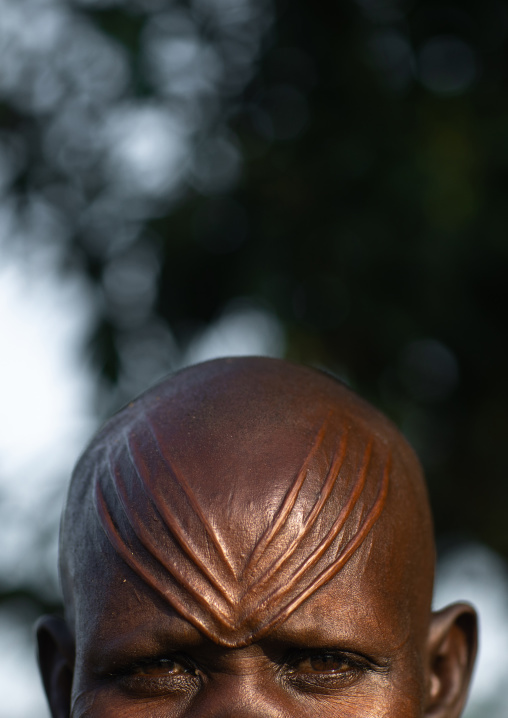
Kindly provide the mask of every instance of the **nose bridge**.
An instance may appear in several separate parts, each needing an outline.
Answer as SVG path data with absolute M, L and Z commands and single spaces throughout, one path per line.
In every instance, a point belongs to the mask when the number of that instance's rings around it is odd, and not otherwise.
M 270 685 L 270 681 L 259 676 L 255 677 L 247 674 L 239 675 L 233 675 L 221 676 L 220 680 L 210 682 L 185 718 L 289 718 L 289 712 L 285 709 L 283 690 L 275 686 Z

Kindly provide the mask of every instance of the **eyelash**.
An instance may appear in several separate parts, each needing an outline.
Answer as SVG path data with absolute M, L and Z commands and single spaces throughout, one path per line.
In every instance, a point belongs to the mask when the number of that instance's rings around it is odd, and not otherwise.
M 171 657 L 166 656 L 159 658 L 141 660 L 123 667 L 110 676 L 116 679 L 121 687 L 131 693 L 142 695 L 154 695 L 166 693 L 191 693 L 198 687 L 197 682 L 201 680 L 196 666 L 188 657 L 176 654 Z M 151 668 L 157 668 L 165 663 L 173 663 L 184 669 L 181 673 L 169 673 L 161 675 L 152 675 L 142 672 Z
M 289 683 L 298 690 L 307 691 L 331 690 L 343 688 L 354 683 L 367 673 L 371 671 L 382 671 L 382 667 L 375 664 L 365 657 L 341 651 L 327 650 L 317 650 L 315 651 L 298 651 L 291 654 L 286 658 L 285 664 L 289 669 L 286 676 Z M 344 670 L 315 670 L 315 672 L 298 670 L 298 666 L 307 661 L 311 662 L 320 660 L 326 663 L 330 659 L 346 669 Z

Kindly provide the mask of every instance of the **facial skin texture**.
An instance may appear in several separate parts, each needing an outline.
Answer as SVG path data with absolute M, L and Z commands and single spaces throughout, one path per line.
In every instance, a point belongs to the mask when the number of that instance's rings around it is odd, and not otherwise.
M 45 618 L 39 624 L 39 659 L 53 718 L 308 718 L 459 718 L 465 699 L 476 648 L 476 623 L 473 609 L 460 603 L 431 615 L 434 556 L 431 520 L 423 478 L 416 456 L 392 424 L 341 384 L 325 374 L 277 360 L 245 358 L 204 363 L 177 373 L 122 410 L 97 435 L 76 467 L 62 524 L 61 568 L 67 619 Z

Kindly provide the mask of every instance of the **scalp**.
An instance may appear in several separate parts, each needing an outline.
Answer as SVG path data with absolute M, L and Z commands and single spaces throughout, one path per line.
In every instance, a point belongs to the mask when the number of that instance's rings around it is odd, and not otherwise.
M 411 449 L 391 422 L 335 379 L 324 373 L 277 360 L 256 357 L 211 361 L 174 374 L 119 412 L 95 437 L 75 469 L 63 522 L 61 571 L 66 601 L 72 608 L 74 594 L 81 580 L 78 566 L 98 567 L 97 545 L 113 552 L 157 594 L 212 640 L 243 646 L 273 629 L 312 594 L 336 576 L 352 556 L 364 552 L 366 562 L 381 564 L 406 587 L 400 601 L 430 603 L 433 557 L 431 521 L 422 473 Z

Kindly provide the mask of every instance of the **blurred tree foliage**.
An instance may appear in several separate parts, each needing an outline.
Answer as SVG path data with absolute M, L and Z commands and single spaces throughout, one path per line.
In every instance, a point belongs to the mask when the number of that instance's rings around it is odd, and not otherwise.
M 13 158 L 22 140 L 21 159 L 10 190 L 20 213 L 43 206 L 42 218 L 53 217 L 47 240 L 55 242 L 55 227 L 65 227 L 60 244 L 63 270 L 85 272 L 95 288 L 99 318 L 89 346 L 100 375 L 100 385 L 117 405 L 174 366 L 190 341 L 239 297 L 273 312 L 286 330 L 288 358 L 329 368 L 386 412 L 402 427 L 422 458 L 428 476 L 438 534 L 456 534 L 481 540 L 508 556 L 508 536 L 505 525 L 508 496 L 506 437 L 508 433 L 507 327 L 508 109 L 508 8 L 502 1 L 343 0 L 331 8 L 303 0 L 256 3 L 213 0 L 187 3 L 132 2 L 82 2 L 73 6 L 72 16 L 116 53 L 118 84 L 97 96 L 101 69 L 91 79 L 88 99 L 70 104 L 68 88 L 45 106 L 3 90 L 0 122 Z M 164 131 L 155 113 L 162 107 L 180 122 L 178 143 L 153 152 L 148 139 Z M 85 50 L 80 62 L 59 72 L 68 84 L 84 82 L 101 53 Z M 144 108 L 142 135 L 121 135 L 132 108 Z M 115 142 L 124 136 L 123 154 L 114 155 Z M 164 156 L 172 167 L 172 179 L 164 174 Z

